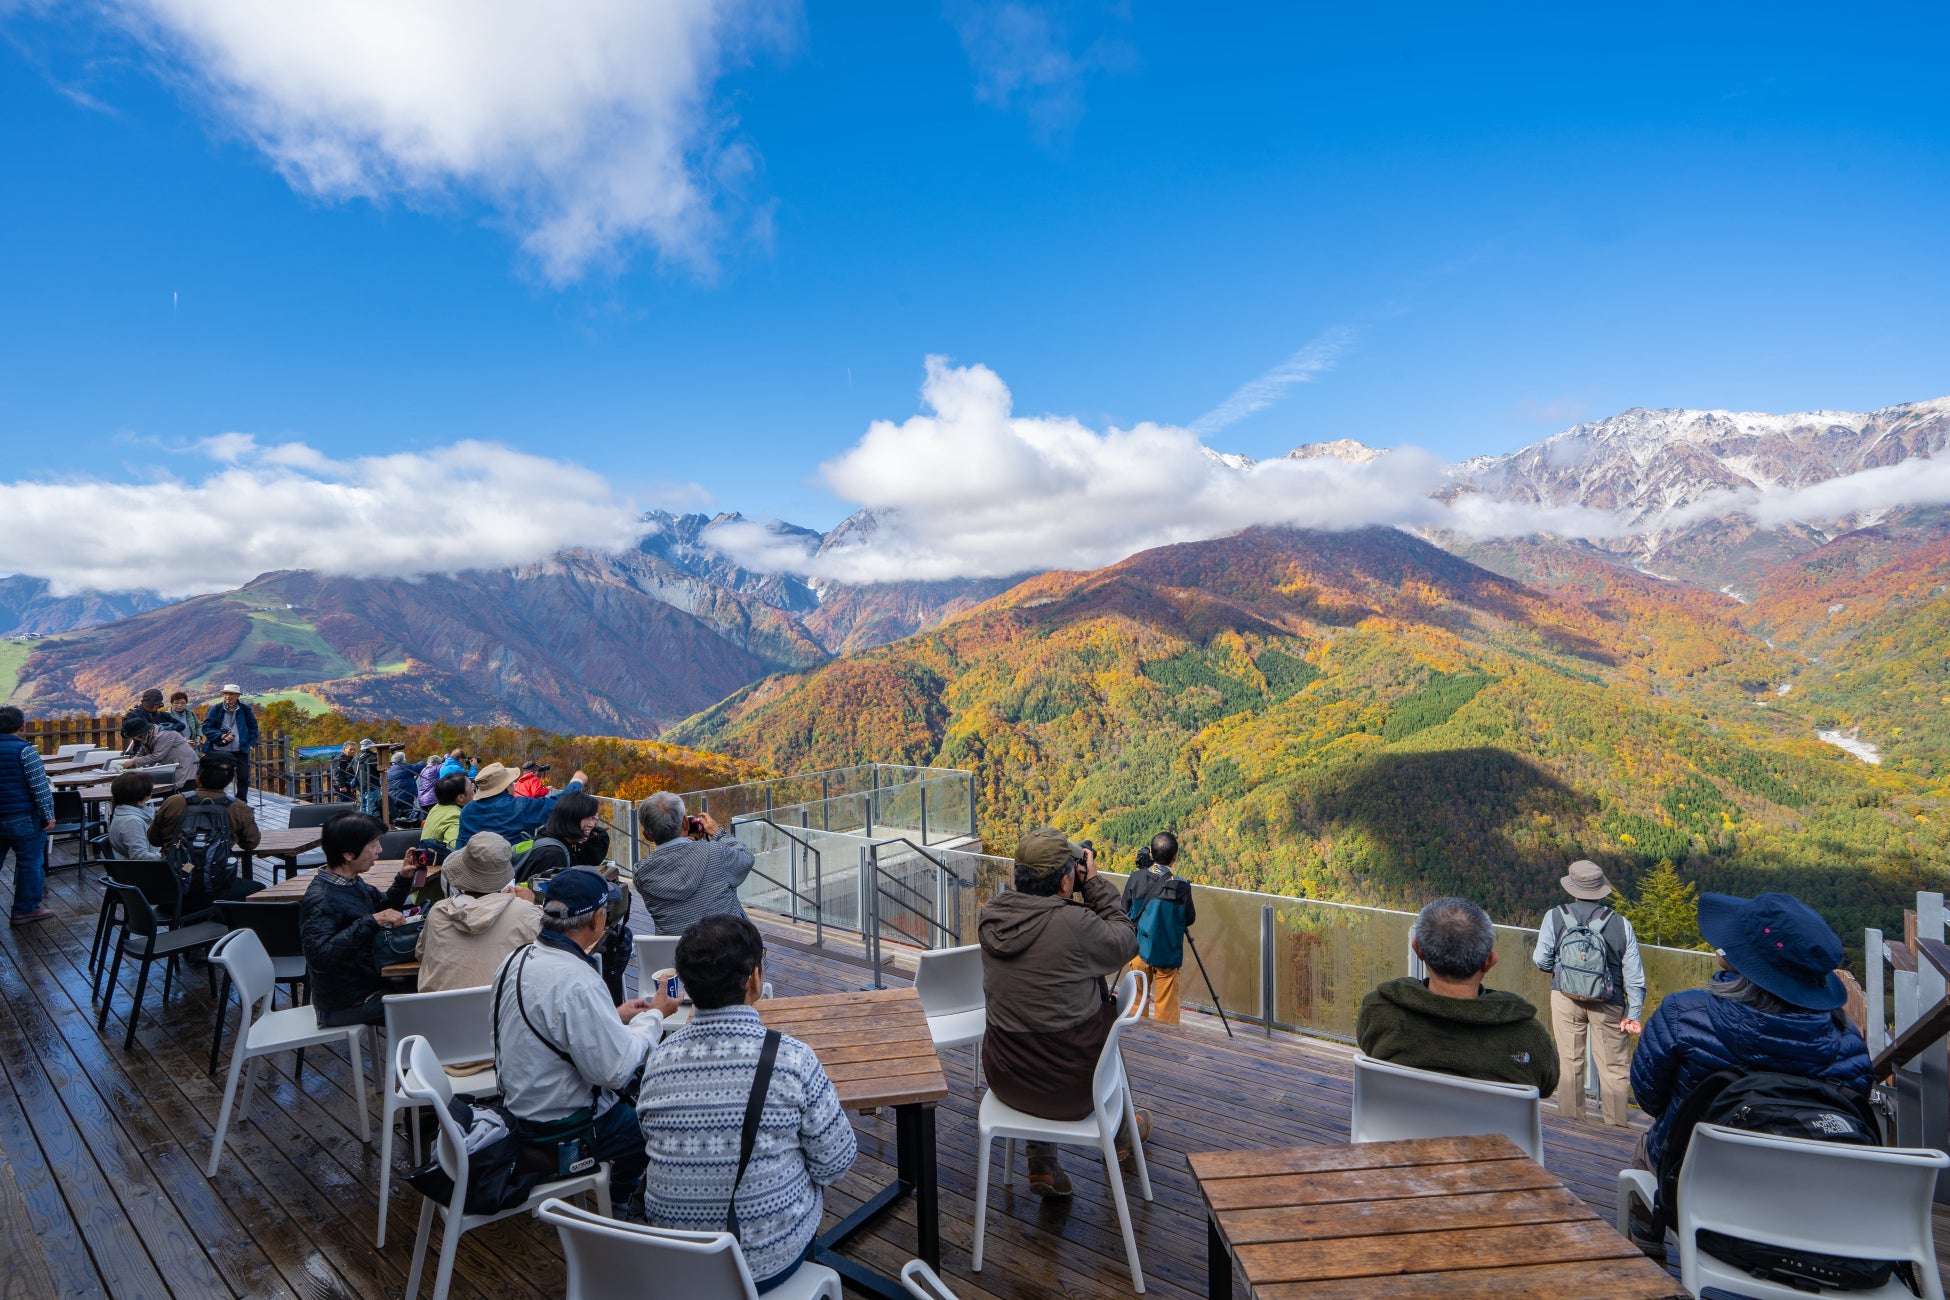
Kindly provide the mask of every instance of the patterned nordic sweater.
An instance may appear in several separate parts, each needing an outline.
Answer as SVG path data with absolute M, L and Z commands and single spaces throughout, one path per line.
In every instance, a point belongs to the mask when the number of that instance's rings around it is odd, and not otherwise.
M 701 1012 L 656 1048 L 645 1071 L 639 1096 L 639 1114 L 649 1161 L 644 1180 L 645 1213 L 651 1225 L 693 1231 L 723 1231 L 739 1150 L 741 1127 L 765 1031 L 754 1008 L 740 1005 Z M 780 1043 L 753 1153 L 737 1196 L 742 1248 L 754 1280 L 762 1284 L 795 1268 L 816 1234 L 824 1207 L 821 1189 L 848 1171 L 857 1153 L 855 1135 L 826 1074 L 811 1049 L 788 1035 Z

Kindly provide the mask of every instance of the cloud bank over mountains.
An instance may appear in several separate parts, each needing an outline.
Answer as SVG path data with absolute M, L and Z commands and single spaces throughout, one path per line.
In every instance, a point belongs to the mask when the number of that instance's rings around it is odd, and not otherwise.
M 48 578 L 57 595 L 85 589 L 113 591 L 144 589 L 179 597 L 238 586 L 269 570 L 302 568 L 355 577 L 405 577 L 522 565 L 574 546 L 616 550 L 631 545 L 644 529 L 635 507 L 592 470 L 485 442 L 465 441 L 431 451 L 335 460 L 297 441 L 262 448 L 250 435 L 231 433 L 205 440 L 198 450 L 221 466 L 198 481 L 170 478 L 149 482 L 64 481 L 0 483 L 0 570 Z
M 725 132 L 730 120 L 713 109 L 711 89 L 727 57 L 745 48 L 778 44 L 792 24 L 787 6 L 767 0 L 584 0 L 540 6 L 517 0 L 333 0 L 301 5 L 262 4 L 255 0 L 108 0 L 108 9 L 143 41 L 191 98 L 263 151 L 296 189 L 324 198 L 443 203 L 458 197 L 488 203 L 548 279 L 561 285 L 646 245 L 664 260 L 708 272 L 715 242 L 755 161 L 749 147 Z

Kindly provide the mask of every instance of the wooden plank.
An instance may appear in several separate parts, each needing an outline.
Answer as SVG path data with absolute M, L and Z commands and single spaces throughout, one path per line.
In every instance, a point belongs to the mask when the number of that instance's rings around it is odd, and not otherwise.
M 0 1161 L 0 1243 L 4 1243 L 4 1255 L 0 1255 L 0 1300 L 37 1300 L 58 1293 L 53 1275 L 34 1228 L 34 1218 L 8 1164 Z
M 1595 1217 L 1582 1222 L 1543 1224 L 1250 1245 L 1234 1248 L 1234 1259 L 1252 1287 L 1273 1283 L 1446 1271 L 1466 1265 L 1474 1269 L 1534 1264 L 1623 1258 L 1645 1260 L 1637 1248 Z
M 1950 996 L 1939 1001 L 1893 1038 L 1875 1058 L 1872 1065 L 1873 1078 L 1882 1079 L 1950 1032 Z
M 1891 939 L 1885 939 L 1884 944 L 1885 952 L 1891 965 L 1897 969 L 1914 973 L 1917 969 L 1917 959 L 1913 950 L 1907 945 Z
M 1520 1158 L 1522 1151 L 1502 1135 L 1478 1135 L 1465 1137 L 1408 1140 L 1334 1146 L 1195 1153 L 1187 1157 L 1194 1174 L 1199 1180 L 1305 1173 Z
M 1616 1259 L 1410 1274 L 1388 1277 L 1272 1284 L 1257 1290 L 1258 1300 L 1569 1300 L 1684 1300 L 1687 1294 L 1676 1281 L 1646 1259 L 1633 1259 Z
M 1235 1246 L 1270 1242 L 1364 1236 L 1537 1223 L 1589 1220 L 1590 1209 L 1566 1188 L 1556 1186 L 1515 1191 L 1369 1201 L 1344 1202 L 1302 1207 L 1279 1207 L 1223 1212 L 1218 1217 L 1226 1239 Z
M 1452 1164 L 1275 1176 L 1253 1179 L 1201 1180 L 1200 1185 L 1208 1205 L 1217 1211 L 1354 1201 L 1371 1201 L 1545 1188 L 1560 1185 L 1556 1178 L 1533 1161 L 1503 1160 L 1476 1164 Z
M 1950 946 L 1941 940 L 1920 937 L 1915 944 L 1915 948 L 1923 958 L 1941 974 L 1950 979 Z

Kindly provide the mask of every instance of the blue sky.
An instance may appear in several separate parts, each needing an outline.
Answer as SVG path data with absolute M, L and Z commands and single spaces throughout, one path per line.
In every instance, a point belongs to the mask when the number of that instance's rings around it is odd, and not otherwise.
M 640 499 L 693 483 L 725 507 L 828 527 L 851 508 L 814 475 L 880 420 L 914 415 L 927 354 L 992 368 L 1023 415 L 1071 415 L 1086 425 L 1191 424 L 1313 340 L 1339 341 L 1331 364 L 1205 441 L 1256 456 L 1339 436 L 1457 456 L 1515 448 L 1575 421 L 1638 405 L 1860 409 L 1950 394 L 1950 151 L 1942 6 L 1512 6 L 827 4 L 735 14 L 696 113 L 700 184 L 717 222 L 683 250 L 631 236 L 563 273 L 522 248 L 528 218 L 488 183 L 398 184 L 359 198 L 295 185 L 202 78 L 208 67 L 153 27 L 115 28 L 91 6 L 0 2 L 0 418 L 9 480 L 203 474 L 170 448 L 232 430 L 357 457 L 485 440 L 588 466 Z M 200 0 L 126 0 L 133 23 L 200 8 Z

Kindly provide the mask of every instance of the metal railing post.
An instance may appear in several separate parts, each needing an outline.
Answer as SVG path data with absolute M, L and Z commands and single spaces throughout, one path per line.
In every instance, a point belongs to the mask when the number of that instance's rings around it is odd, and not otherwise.
M 1275 919 L 1273 906 L 1265 903 L 1262 907 L 1260 942 L 1260 988 L 1261 1018 L 1266 1034 L 1270 1037 L 1274 1019 L 1274 981 Z
M 919 783 L 919 835 L 920 843 L 925 846 L 929 842 L 928 835 L 928 812 L 927 785 L 925 779 Z
M 1864 980 L 1866 1041 L 1872 1059 L 1879 1054 L 1887 1042 L 1885 1014 L 1885 955 L 1883 935 L 1879 929 L 1870 928 L 1865 930 L 1865 961 Z
M 967 774 L 968 834 L 972 839 L 977 833 L 977 817 L 976 804 L 977 790 L 975 773 L 971 770 Z
M 821 773 L 821 780 L 822 795 L 821 799 L 822 819 L 822 830 L 830 832 L 831 795 L 830 790 L 830 773 Z

